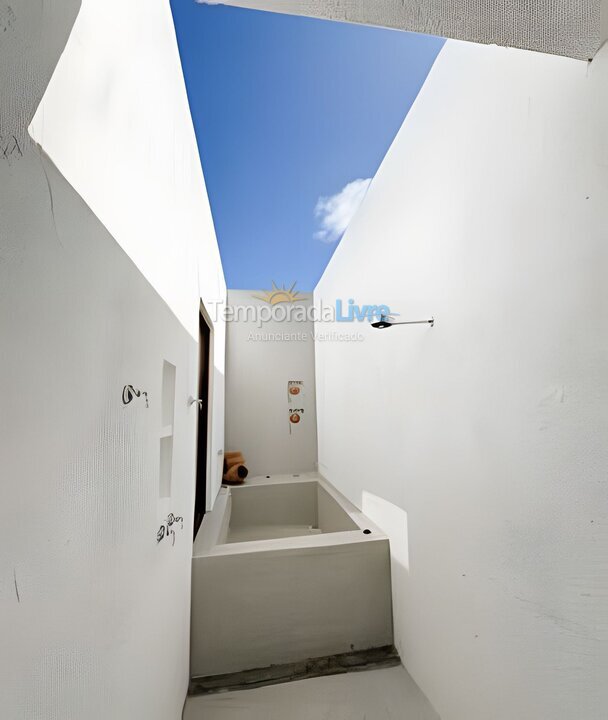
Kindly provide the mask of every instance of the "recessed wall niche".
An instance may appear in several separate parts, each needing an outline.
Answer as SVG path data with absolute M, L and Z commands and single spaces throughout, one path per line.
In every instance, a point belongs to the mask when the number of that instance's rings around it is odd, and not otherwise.
M 165 360 L 163 363 L 161 401 L 160 459 L 159 470 L 159 498 L 165 498 L 171 497 L 174 421 L 175 399 L 176 367 L 172 364 Z

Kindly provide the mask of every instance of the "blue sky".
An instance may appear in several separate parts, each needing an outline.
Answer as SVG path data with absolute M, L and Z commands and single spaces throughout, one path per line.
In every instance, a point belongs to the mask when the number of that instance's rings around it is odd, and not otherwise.
M 194 0 L 171 0 L 191 110 L 228 287 L 243 289 L 259 289 L 297 282 L 297 290 L 312 291 L 338 244 L 341 232 L 376 171 L 420 89 L 443 43 L 441 39 L 408 33 L 214 5 L 197 4 Z

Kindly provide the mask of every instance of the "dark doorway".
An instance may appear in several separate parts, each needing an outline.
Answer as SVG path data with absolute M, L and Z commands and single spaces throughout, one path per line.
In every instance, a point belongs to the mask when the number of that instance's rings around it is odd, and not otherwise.
M 209 394 L 210 350 L 211 330 L 201 310 L 199 314 L 199 367 L 198 400 L 197 463 L 194 526 L 194 538 L 195 538 L 204 516 L 207 508 L 207 479 L 208 455 Z

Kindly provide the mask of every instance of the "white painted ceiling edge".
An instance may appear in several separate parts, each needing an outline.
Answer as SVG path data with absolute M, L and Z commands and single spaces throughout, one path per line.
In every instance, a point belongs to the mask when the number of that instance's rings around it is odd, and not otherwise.
M 507 3 L 502 0 L 425 0 L 421 2 L 417 0 L 226 0 L 222 4 L 248 8 L 391 28 L 485 44 L 493 44 L 566 56 L 582 60 L 593 58 L 604 40 L 608 39 L 608 0 L 537 0 L 527 3 Z M 221 4 L 204 0 L 197 0 L 205 4 Z

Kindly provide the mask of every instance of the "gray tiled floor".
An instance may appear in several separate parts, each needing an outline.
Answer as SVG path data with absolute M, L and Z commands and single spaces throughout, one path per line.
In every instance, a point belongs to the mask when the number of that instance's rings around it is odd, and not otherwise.
M 403 667 L 324 677 L 244 691 L 188 698 L 183 720 L 439 720 L 438 716 Z

